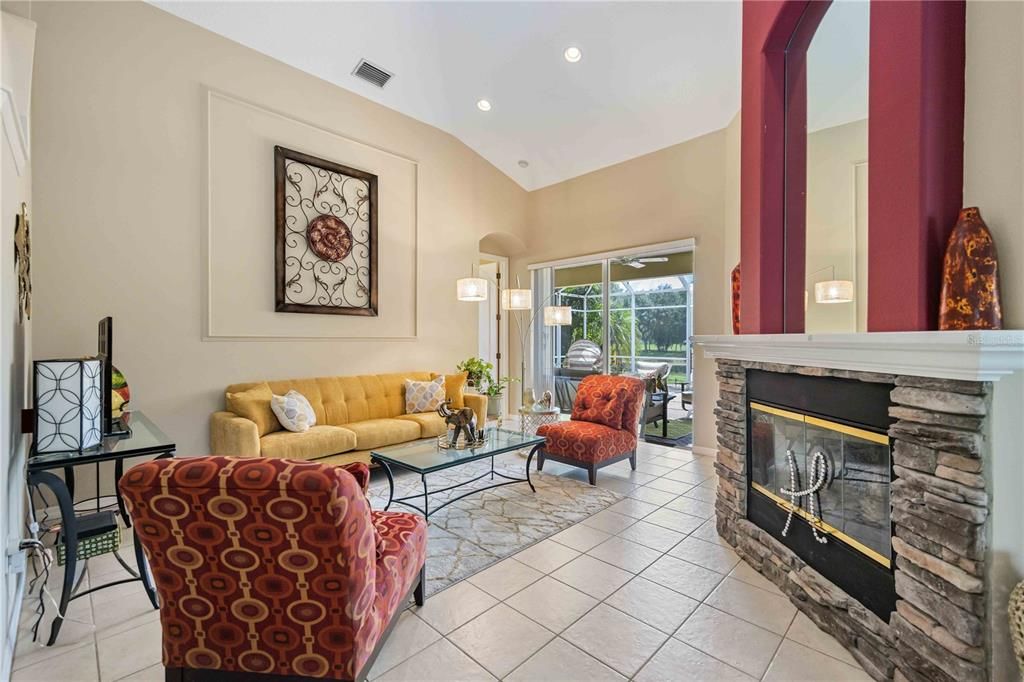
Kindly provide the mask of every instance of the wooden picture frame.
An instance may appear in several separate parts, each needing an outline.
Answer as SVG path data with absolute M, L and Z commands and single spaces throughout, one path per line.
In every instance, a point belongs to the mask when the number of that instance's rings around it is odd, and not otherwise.
M 377 175 L 280 146 L 275 146 L 275 312 L 373 316 L 378 315 L 378 274 Z

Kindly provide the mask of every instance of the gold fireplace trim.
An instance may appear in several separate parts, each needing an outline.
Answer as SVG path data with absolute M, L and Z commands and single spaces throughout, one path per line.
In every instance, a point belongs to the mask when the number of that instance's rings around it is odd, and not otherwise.
M 791 510 L 796 514 L 825 534 L 834 536 L 887 568 L 891 568 L 891 560 L 838 529 L 815 517 L 800 507 L 795 505 L 758 483 L 751 481 L 751 487 L 769 498 L 778 506 L 787 512 Z M 751 401 L 749 404 L 752 409 L 841 433 L 886 446 L 890 444 L 888 436 L 827 420 Z
M 855 539 L 827 523 L 813 516 L 803 509 L 775 494 L 759 483 L 751 482 L 751 487 L 769 498 L 778 506 L 788 513 L 791 509 L 797 515 L 804 519 L 807 523 L 814 526 L 824 534 L 836 537 L 885 567 L 891 569 L 891 560 Z
M 888 446 L 889 442 L 888 436 L 812 416 L 786 410 L 751 401 L 749 404 L 751 408 L 764 412 L 849 435 L 872 442 Z

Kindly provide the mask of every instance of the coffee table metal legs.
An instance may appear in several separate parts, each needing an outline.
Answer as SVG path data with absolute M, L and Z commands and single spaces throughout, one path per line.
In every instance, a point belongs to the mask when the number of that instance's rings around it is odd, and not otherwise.
M 388 463 L 371 456 L 371 463 L 377 462 L 383 469 L 388 480 L 389 488 L 389 494 L 388 501 L 384 508 L 385 512 L 389 509 L 394 499 L 394 481 L 392 472 Z
M 534 456 L 542 446 L 539 444 L 532 448 L 528 456 L 526 464 L 526 481 L 529 485 L 532 491 L 535 493 L 536 489 L 533 484 L 530 475 L 530 467 L 533 460 Z
M 490 469 L 471 479 L 443 488 L 435 490 L 429 490 L 426 479 L 426 473 L 419 473 L 421 481 L 422 493 L 395 498 L 395 485 L 392 471 L 388 462 L 371 456 L 371 461 L 379 464 L 384 471 L 389 483 L 389 498 L 384 510 L 388 510 L 393 503 L 403 505 L 421 513 L 427 518 L 441 509 L 468 496 L 490 489 L 515 483 L 526 482 L 529 486 L 532 492 L 536 493 L 536 488 L 531 480 L 530 467 L 534 457 L 541 447 L 541 443 L 532 448 L 527 458 L 524 478 L 516 478 L 495 470 L 492 456 Z M 446 501 L 432 509 L 429 505 L 429 496 L 443 493 L 475 482 L 489 476 L 492 481 L 495 476 L 506 479 L 502 482 L 471 490 Z M 419 507 L 409 501 L 422 498 L 423 506 Z M 401 468 L 400 464 L 395 464 Z
M 430 514 L 429 507 L 429 494 L 427 486 L 425 474 L 421 474 L 421 482 L 423 489 L 423 504 L 424 502 L 423 512 L 425 517 L 429 518 Z

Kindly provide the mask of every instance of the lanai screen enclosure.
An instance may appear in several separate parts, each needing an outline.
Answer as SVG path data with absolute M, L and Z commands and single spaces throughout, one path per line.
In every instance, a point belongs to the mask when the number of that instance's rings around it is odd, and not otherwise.
M 589 339 L 605 350 L 608 364 L 607 371 L 614 373 L 640 373 L 662 363 L 670 363 L 669 387 L 679 389 L 681 384 L 690 382 L 692 367 L 689 339 L 692 335 L 693 305 L 693 282 L 691 253 L 683 253 L 642 264 L 639 258 L 621 262 L 612 261 L 608 269 L 607 292 L 601 267 L 588 265 L 556 269 L 554 275 L 553 304 L 572 307 L 572 325 L 552 328 L 554 337 L 552 365 L 561 368 L 566 353 L 574 340 Z

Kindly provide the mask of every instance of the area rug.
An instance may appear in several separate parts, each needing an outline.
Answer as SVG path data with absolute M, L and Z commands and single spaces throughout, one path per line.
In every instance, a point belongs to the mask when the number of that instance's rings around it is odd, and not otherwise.
M 693 433 L 693 422 L 691 418 L 669 419 L 668 426 L 668 437 L 663 439 L 661 425 L 648 424 L 644 432 L 644 439 L 648 442 L 675 447 L 688 447 L 692 445 Z
M 531 472 L 531 477 L 538 492 L 532 493 L 525 481 L 470 495 L 445 507 L 430 517 L 427 558 L 427 594 L 433 594 L 602 510 L 623 498 L 617 493 L 567 477 Z M 490 461 L 481 461 L 428 475 L 426 480 L 431 490 L 447 487 L 490 471 Z M 418 476 L 395 477 L 395 497 L 422 494 L 422 487 Z M 486 477 L 474 484 L 430 497 L 431 509 L 476 487 L 485 487 L 492 482 Z M 374 509 L 382 509 L 387 501 L 388 485 L 375 479 L 367 493 Z M 495 465 L 495 470 L 514 477 L 523 477 L 525 458 L 515 458 Z M 391 510 L 412 511 L 402 505 L 392 505 Z M 414 500 L 420 506 L 423 500 Z

